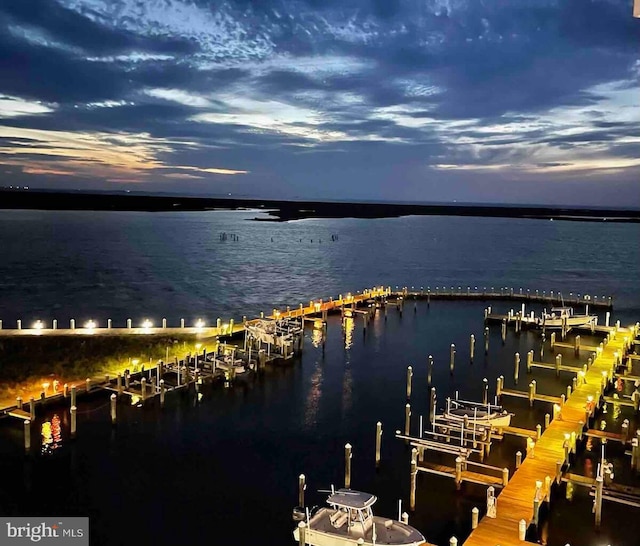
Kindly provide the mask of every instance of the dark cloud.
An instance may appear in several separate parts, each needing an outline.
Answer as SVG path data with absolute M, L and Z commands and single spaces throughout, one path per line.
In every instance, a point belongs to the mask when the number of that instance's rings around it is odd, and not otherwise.
M 567 153 L 592 145 L 608 157 L 634 159 L 632 141 L 640 131 L 629 110 L 618 110 L 613 93 L 637 89 L 640 68 L 637 63 L 640 25 L 632 18 L 627 0 L 525 0 L 518 2 L 411 2 L 399 0 L 237 0 L 230 2 L 167 0 L 150 14 L 147 3 L 124 0 L 92 4 L 91 11 L 64 0 L 6 0 L 0 4 L 0 94 L 31 102 L 23 112 L 0 113 L 0 127 L 54 131 L 144 134 L 160 143 L 153 157 L 167 165 L 216 166 L 250 170 L 251 174 L 233 182 L 247 189 L 294 188 L 299 194 L 324 192 L 363 197 L 369 189 L 380 195 L 385 183 L 394 184 L 406 173 L 406 194 L 421 186 L 431 164 L 483 166 L 527 160 L 527 145 Z M 567 166 L 573 162 L 536 156 L 539 168 Z M 21 137 L 0 137 L 0 148 L 20 147 Z M 562 120 L 564 108 L 581 109 L 582 114 Z M 52 112 L 38 111 L 34 101 L 43 101 Z M 224 115 L 218 120 L 197 118 L 203 113 Z M 52 163 L 64 162 L 64 156 L 47 156 Z M 515 127 L 513 133 L 486 125 Z M 24 162 L 44 159 L 22 154 Z M 454 174 L 440 175 L 453 181 Z

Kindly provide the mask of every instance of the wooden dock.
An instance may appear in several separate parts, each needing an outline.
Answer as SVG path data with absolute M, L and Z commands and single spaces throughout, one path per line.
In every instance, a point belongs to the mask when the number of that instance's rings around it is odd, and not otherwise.
M 512 287 L 492 288 L 465 287 L 459 286 L 457 287 L 423 287 L 419 290 L 406 287 L 401 289 L 397 288 L 392 292 L 392 296 L 407 299 L 440 300 L 461 300 L 482 301 L 501 300 L 522 303 L 539 303 L 551 305 L 562 305 L 571 306 L 588 305 L 593 308 L 609 309 L 613 308 L 613 296 L 601 296 L 583 295 L 570 293 L 564 297 L 560 292 L 535 290 L 522 288 L 516 289 Z
M 609 342 L 586 373 L 586 382 L 578 386 L 563 406 L 559 417 L 553 420 L 536 443 L 533 457 L 526 457 L 498 498 L 496 518 L 484 517 L 465 542 L 463 546 L 521 546 L 530 544 L 520 540 L 518 532 L 520 520 L 524 520 L 528 526 L 533 520 L 533 507 L 536 490 L 536 481 L 544 481 L 546 476 L 556 478 L 557 462 L 565 459 L 565 439 L 573 434 L 581 437 L 587 419 L 586 410 L 589 399 L 597 401 L 602 393 L 601 381 L 604 371 L 611 376 L 615 363 L 614 352 L 624 353 L 626 348 L 623 338 L 625 334 L 635 338 L 634 332 L 626 329 L 616 332 L 616 328 L 609 328 Z
M 461 471 L 461 481 L 471 483 L 487 486 L 492 486 L 496 488 L 502 488 L 504 484 L 501 477 L 496 477 L 485 474 L 484 473 L 474 472 L 467 469 Z M 456 473 L 456 468 L 444 465 L 436 464 L 429 462 L 420 462 L 417 467 L 418 471 L 455 479 Z

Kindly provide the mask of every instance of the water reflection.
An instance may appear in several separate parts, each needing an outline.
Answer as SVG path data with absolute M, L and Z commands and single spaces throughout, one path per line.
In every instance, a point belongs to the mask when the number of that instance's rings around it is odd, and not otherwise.
M 353 317 L 349 316 L 345 316 L 343 322 L 344 345 L 346 350 L 349 350 L 353 345 L 353 335 L 355 324 Z
M 50 421 L 48 420 L 42 423 L 41 430 L 42 442 L 41 449 L 42 455 L 49 455 L 62 446 L 61 427 L 60 417 L 56 414 L 54 414 Z
M 312 335 L 312 343 L 315 348 L 320 347 L 324 342 L 324 325 L 322 321 L 315 320 Z
M 350 353 L 346 353 L 345 366 L 342 385 L 342 419 L 344 420 L 351 408 L 352 402 L 352 387 L 353 382 L 350 358 Z
M 314 371 L 311 377 L 311 383 L 309 391 L 306 398 L 304 423 L 306 428 L 312 428 L 317 422 L 317 417 L 319 406 L 319 404 L 322 394 L 323 373 L 322 360 L 317 360 Z

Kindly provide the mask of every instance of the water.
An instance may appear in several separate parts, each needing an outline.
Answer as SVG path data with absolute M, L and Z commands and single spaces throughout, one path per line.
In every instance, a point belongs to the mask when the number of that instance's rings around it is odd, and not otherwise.
M 21 424 L 5 421 L 0 428 L 0 467 L 5 483 L 0 492 L 0 513 L 91 516 L 91 544 L 177 543 L 248 544 L 292 545 L 290 511 L 297 500 L 297 475 L 307 474 L 309 505 L 324 502 L 318 491 L 343 481 L 344 443 L 354 445 L 352 486 L 379 494 L 377 513 L 397 517 L 397 499 L 408 500 L 409 451 L 392 433 L 404 423 L 406 365 L 414 365 L 413 427 L 416 432 L 418 415 L 427 415 L 426 355 L 433 354 L 436 362 L 433 381 L 440 401 L 459 388 L 464 396 L 479 398 L 483 376 L 489 378 L 492 392 L 497 374 L 504 373 L 510 387 L 514 352 L 540 348 L 535 334 L 510 335 L 503 347 L 496 328 L 491 333 L 489 357 L 482 355 L 482 304 L 433 302 L 430 307 L 407 305 L 402 319 L 390 309 L 387 321 L 379 315 L 364 337 L 359 327 L 344 337 L 338 317 L 330 317 L 326 348 L 312 345 L 310 329 L 302 359 L 227 389 L 218 384 L 204 387 L 200 401 L 193 392 L 168 396 L 164 411 L 150 403 L 145 409 L 119 404 L 119 426 L 111 429 L 104 394 L 80 403 L 77 441 L 69 441 L 67 415 L 55 407 L 38 418 L 37 431 L 44 421 L 55 421 L 56 437 L 44 445 L 45 454 L 23 458 Z M 640 227 L 635 225 L 555 222 L 530 220 L 430 217 L 372 220 L 308 220 L 284 224 L 250 222 L 254 212 L 174 213 L 0 212 L 0 317 L 6 322 L 73 318 L 138 322 L 147 316 L 159 319 L 238 317 L 379 284 L 417 286 L 505 286 L 615 296 L 614 318 L 627 322 L 639 319 Z M 640 528 L 632 508 L 605 504 L 602 534 L 593 531 L 589 500 L 579 491 L 571 503 L 559 500 L 544 532 L 551 545 L 636 545 Z M 419 475 L 417 509 L 410 521 L 433 542 L 445 545 L 452 534 L 463 536 L 469 531 L 471 507 L 484 507 L 484 487 L 466 487 L 457 494 L 451 480 Z M 508 401 L 519 426 L 534 427 L 549 409 L 540 403 L 531 411 L 525 401 Z M 508 439 L 493 448 L 489 463 L 512 468 L 516 449 L 523 450 L 524 440 Z M 537 371 L 538 391 L 553 394 L 563 392 L 568 379 Z M 382 467 L 374 466 L 375 422 L 384 422 Z M 448 371 L 449 344 L 459 347 L 455 375 Z M 476 334 L 477 350 L 473 366 L 468 361 L 468 334 Z M 221 232 L 237 234 L 239 241 L 220 241 Z M 529 383 L 522 365 L 520 389 Z M 565 352 L 562 363 L 572 363 L 571 351 Z

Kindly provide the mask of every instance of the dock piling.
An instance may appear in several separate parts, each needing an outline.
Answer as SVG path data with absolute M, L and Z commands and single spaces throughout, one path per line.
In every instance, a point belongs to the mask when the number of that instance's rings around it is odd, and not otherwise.
M 473 362 L 474 358 L 475 348 L 475 338 L 474 334 L 471 334 L 470 337 L 470 362 Z
M 516 352 L 514 358 L 514 362 L 515 366 L 514 371 L 514 380 L 516 385 L 517 385 L 519 376 L 520 358 L 520 354 Z
M 455 344 L 451 344 L 450 349 L 450 372 L 452 373 L 454 372 L 455 360 L 455 356 L 456 352 L 455 348 Z
M 35 400 L 33 396 L 29 398 L 30 417 L 31 421 L 35 420 L 36 412 Z
M 596 527 L 600 527 L 601 523 L 602 502 L 603 494 L 603 477 L 599 474 L 596 479 L 595 505 L 594 507 L 595 515 L 595 523 Z
M 409 436 L 410 432 L 410 428 L 411 410 L 411 406 L 408 402 L 405 407 L 405 435 Z M 433 388 L 432 391 L 434 390 Z
M 24 420 L 24 443 L 25 453 L 29 454 L 31 447 L 31 431 L 30 429 L 31 421 L 27 419 L 28 420 Z
M 116 424 L 116 403 L 117 397 L 115 393 L 110 395 L 110 410 L 112 426 Z
M 352 450 L 352 446 L 348 442 L 345 446 L 345 478 L 344 482 L 345 484 L 345 488 L 349 489 L 351 484 L 351 470 Z
M 77 407 L 73 404 L 70 409 L 70 433 L 72 438 L 75 438 L 77 429 L 77 417 L 76 419 Z
M 485 355 L 487 355 L 489 350 L 489 328 L 485 326 L 484 333 L 484 347 Z
M 376 425 L 376 445 L 375 458 L 376 466 L 380 465 L 381 455 L 381 450 L 382 432 L 383 434 L 382 428 L 382 424 L 379 420 Z
M 478 525 L 479 517 L 479 509 L 475 506 L 472 510 L 472 522 L 471 524 L 472 530 L 476 529 Z
M 305 499 L 306 479 L 304 474 L 299 474 L 299 478 L 298 505 L 302 508 L 304 508 L 305 504 Z
M 428 358 L 427 382 L 427 383 L 430 387 L 432 380 L 432 374 L 434 361 L 432 355 L 429 355 Z
M 462 479 L 462 464 L 463 460 L 462 457 L 458 456 L 455 461 L 455 480 L 456 488 L 458 491 L 461 487 Z
M 160 401 L 161 407 L 164 407 L 165 399 L 165 384 L 164 379 L 160 379 Z
M 436 409 L 436 388 L 432 387 L 430 391 L 430 418 L 433 423 L 435 421 Z
M 412 385 L 412 381 L 413 371 L 412 366 L 408 366 L 407 370 L 406 383 L 406 391 L 407 399 L 411 399 Z
M 73 385 L 71 387 L 71 394 L 70 398 L 71 406 L 76 406 L 76 387 L 77 386 Z
M 517 451 L 515 455 L 515 465 L 516 469 L 519 469 L 522 463 L 522 453 L 521 451 Z
M 417 449 L 414 447 L 412 450 L 411 466 L 410 475 L 410 508 L 412 511 L 415 510 L 416 496 L 417 466 Z
M 506 319 L 504 319 L 502 320 L 501 329 L 501 337 L 503 345 L 505 344 L 506 340 L 507 327 L 507 323 Z
M 300 521 L 298 524 L 299 540 L 299 546 L 305 546 L 306 544 L 306 524 L 304 521 Z

